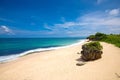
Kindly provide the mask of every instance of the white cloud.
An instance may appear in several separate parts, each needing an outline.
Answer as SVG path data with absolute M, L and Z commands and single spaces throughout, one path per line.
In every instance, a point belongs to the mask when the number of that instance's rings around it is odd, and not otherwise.
M 109 11 L 109 15 L 116 16 L 118 16 L 120 13 L 120 9 L 113 9 Z
M 44 28 L 48 30 L 52 30 L 52 28 L 47 25 L 49 24 L 45 23 L 44 24 Z
M 2 29 L 6 32 L 11 32 L 11 31 L 8 27 L 4 26 L 1 26 Z
M 53 26 L 58 27 L 68 28 L 75 25 L 77 24 L 74 22 L 66 22 L 62 24 L 56 24 Z
M 70 21 L 66 22 L 65 22 L 61 24 L 57 23 L 52 25 L 51 26 L 47 25 L 47 28 L 51 28 L 52 32 L 55 33 L 59 33 L 59 31 L 62 31 L 62 33 L 67 34 L 70 36 L 75 36 L 84 35 L 84 36 L 96 33 L 97 32 L 112 33 L 120 33 L 120 18 L 119 16 L 114 16 L 109 14 L 109 12 L 113 11 L 114 13 L 114 10 L 110 10 L 107 12 L 101 11 L 89 13 L 79 17 L 74 21 L 68 22 Z M 117 13 L 115 14 L 117 15 Z
M 12 34 L 13 35 L 14 34 L 12 30 L 6 26 L 2 25 L 1 27 L 0 25 L 0 34 Z
M 62 24 L 55 24 L 52 26 L 57 27 L 61 27 L 66 28 L 73 27 L 78 26 L 76 27 L 80 26 L 78 27 L 83 26 L 95 26 L 93 27 L 98 26 L 120 26 L 120 17 L 114 17 L 108 16 L 105 14 L 106 15 L 101 14 L 103 15 L 96 13 L 98 14 L 94 14 L 94 13 L 90 15 L 88 14 L 87 14 L 81 17 L 79 17 L 79 19 L 75 21 L 71 22 L 66 22 Z M 100 16 L 95 16 L 98 15 Z
M 90 16 L 92 17 L 86 17 L 88 18 L 84 17 L 84 20 L 81 21 L 82 25 L 84 22 L 84 26 L 90 25 L 95 27 L 96 26 L 120 26 L 120 21 L 119 23 L 120 19 L 120 18 L 114 17 L 104 17 L 102 16 L 98 18 L 99 17 L 94 17 Z

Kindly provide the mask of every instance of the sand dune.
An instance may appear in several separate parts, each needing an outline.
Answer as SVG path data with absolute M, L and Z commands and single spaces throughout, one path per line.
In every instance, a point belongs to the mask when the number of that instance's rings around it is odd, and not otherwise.
M 85 62 L 85 65 L 79 66 L 75 65 L 78 63 L 79 63 L 80 54 L 78 54 L 76 53 L 81 51 L 81 45 L 71 46 L 73 47 L 64 48 L 56 50 L 43 52 L 36 53 L 28 55 L 25 56 L 13 61 L 6 63 L 0 64 L 0 80 L 120 80 L 120 48 L 118 48 L 113 45 L 105 43 L 101 43 L 103 46 L 103 54 L 101 59 L 94 61 L 89 62 Z

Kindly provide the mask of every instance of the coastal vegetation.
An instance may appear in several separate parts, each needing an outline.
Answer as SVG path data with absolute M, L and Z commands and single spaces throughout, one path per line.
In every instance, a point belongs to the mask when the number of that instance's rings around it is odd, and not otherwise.
M 94 41 L 96 42 L 92 42 L 82 45 L 82 48 L 81 55 L 82 53 L 81 57 L 83 60 L 88 61 L 95 60 L 101 58 L 102 52 L 103 47 L 102 47 L 98 41 Z
M 113 44 L 118 47 L 120 48 L 120 34 L 106 34 L 97 32 L 95 35 L 91 35 L 88 37 L 86 38 L 93 41 L 101 41 Z

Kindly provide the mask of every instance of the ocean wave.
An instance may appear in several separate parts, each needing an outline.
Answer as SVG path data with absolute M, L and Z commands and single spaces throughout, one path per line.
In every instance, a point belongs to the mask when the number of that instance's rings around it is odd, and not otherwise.
M 0 63 L 11 61 L 16 59 L 20 57 L 31 53 L 38 52 L 46 51 L 60 49 L 61 48 L 65 48 L 77 45 L 84 43 L 86 40 L 87 39 L 82 39 L 84 40 L 80 40 L 76 43 L 74 43 L 70 45 L 58 47 L 53 47 L 45 48 L 41 48 L 30 50 L 17 54 L 5 56 L 0 56 Z

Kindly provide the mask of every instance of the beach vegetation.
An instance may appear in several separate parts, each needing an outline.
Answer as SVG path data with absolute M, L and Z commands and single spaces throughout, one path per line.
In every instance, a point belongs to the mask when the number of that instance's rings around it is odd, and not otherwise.
M 95 35 L 91 35 L 88 37 L 86 37 L 90 40 L 92 40 L 96 41 L 105 39 L 107 36 L 106 34 L 97 32 Z
M 120 48 L 120 34 L 109 34 L 99 33 L 99 32 L 94 35 L 90 35 L 89 37 L 86 38 L 93 41 L 101 41 L 113 44 L 118 47 Z

